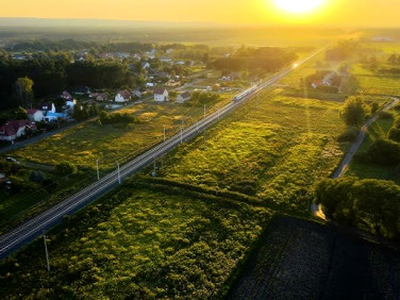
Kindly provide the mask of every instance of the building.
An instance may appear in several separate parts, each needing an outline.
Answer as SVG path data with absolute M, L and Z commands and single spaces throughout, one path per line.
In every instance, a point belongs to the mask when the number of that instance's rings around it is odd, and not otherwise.
M 7 121 L 4 125 L 0 127 L 0 140 L 13 142 L 15 139 L 25 135 L 26 133 L 26 129 L 35 129 L 36 127 L 33 123 L 27 120 L 15 120 L 11 121 Z
M 121 90 L 123 91 L 119 91 L 119 92 L 115 97 L 115 102 L 121 102 L 119 103 L 129 102 L 131 99 L 131 94 L 130 92 L 126 90 Z
M 27 109 L 28 119 L 32 122 L 40 122 L 44 120 L 44 115 L 42 110 L 36 109 Z
M 165 89 L 157 89 L 155 90 L 154 91 L 154 101 L 158 102 L 162 102 L 169 101 L 169 95 L 167 90 Z
M 44 114 L 48 113 L 46 112 L 50 112 L 55 113 L 56 112 L 56 108 L 54 104 L 55 103 L 42 103 L 40 104 L 39 105 L 39 109 L 43 111 Z
M 184 103 L 186 101 L 190 100 L 191 96 L 189 92 L 185 92 L 177 96 L 176 101 L 178 103 Z

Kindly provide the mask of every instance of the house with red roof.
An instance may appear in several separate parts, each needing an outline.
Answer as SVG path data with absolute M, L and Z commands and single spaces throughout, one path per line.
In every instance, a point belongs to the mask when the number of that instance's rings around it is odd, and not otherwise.
M 155 89 L 154 92 L 154 101 L 158 102 L 162 102 L 169 101 L 169 94 L 167 90 L 165 89 Z
M 115 102 L 128 102 L 130 101 L 132 96 L 130 92 L 127 90 L 121 90 L 115 97 Z
M 0 140 L 13 142 L 15 139 L 25 135 L 26 133 L 26 129 L 35 129 L 35 125 L 31 122 L 27 120 L 14 120 L 12 121 L 8 121 L 0 127 Z

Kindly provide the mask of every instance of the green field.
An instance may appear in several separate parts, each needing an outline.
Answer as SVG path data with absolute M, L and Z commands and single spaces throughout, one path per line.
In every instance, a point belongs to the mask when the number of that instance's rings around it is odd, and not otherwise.
M 375 164 L 364 163 L 353 160 L 350 164 L 348 171 L 347 170 L 346 176 L 355 176 L 361 179 L 366 179 L 370 178 L 375 179 L 391 180 L 400 185 L 400 173 L 398 167 L 394 166 L 386 166 Z M 385 119 L 380 119 L 371 126 L 368 131 L 365 139 L 358 150 L 358 153 L 367 151 L 373 142 L 378 139 L 386 139 L 388 132 L 392 126 L 395 118 L 399 116 L 399 113 L 394 110 L 390 111 L 394 116 L 393 118 Z
M 51 273 L 46 272 L 41 239 L 0 266 L 0 294 L 12 298 L 79 298 L 96 299 L 129 297 L 139 299 L 157 298 L 162 299 L 199 299 L 214 298 L 225 291 L 225 286 L 232 272 L 244 258 L 261 233 L 262 229 L 271 217 L 271 212 L 264 208 L 197 194 L 182 196 L 177 193 L 152 192 L 135 187 L 131 184 L 126 184 L 123 188 L 92 206 L 69 221 L 65 228 L 49 236 L 49 247 L 51 263 Z
M 339 118 L 340 103 L 271 95 L 264 93 L 253 100 L 251 104 L 221 122 L 214 128 L 206 132 L 205 137 L 201 135 L 191 143 L 180 147 L 172 156 L 168 157 L 164 168 L 166 178 L 191 184 L 238 192 L 254 196 L 283 205 L 300 206 L 303 210 L 308 208 L 308 199 L 304 200 L 316 180 L 328 176 L 333 170 L 339 161 L 343 153 L 336 141 L 336 137 L 344 130 L 344 126 Z

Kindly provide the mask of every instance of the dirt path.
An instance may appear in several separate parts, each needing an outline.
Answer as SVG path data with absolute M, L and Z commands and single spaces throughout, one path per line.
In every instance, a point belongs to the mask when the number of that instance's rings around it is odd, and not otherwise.
M 376 114 L 368 120 L 362 127 L 360 131 L 359 135 L 355 143 L 351 147 L 344 157 L 336 170 L 332 176 L 332 178 L 339 178 L 343 176 L 347 170 L 352 159 L 353 159 L 354 155 L 363 142 L 365 138 L 367 132 L 370 126 L 375 122 L 376 122 L 379 116 Z M 311 210 L 314 216 L 316 216 L 325 219 L 325 216 L 322 211 L 320 204 L 314 204 L 314 202 L 311 206 Z M 399 102 L 399 98 L 390 97 L 393 101 L 385 106 L 381 111 L 387 111 L 393 108 Z

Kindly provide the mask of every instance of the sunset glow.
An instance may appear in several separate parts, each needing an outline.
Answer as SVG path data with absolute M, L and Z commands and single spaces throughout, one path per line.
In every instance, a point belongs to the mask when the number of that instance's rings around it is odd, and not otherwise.
M 274 0 L 275 5 L 279 8 L 287 12 L 298 14 L 301 14 L 313 11 L 322 6 L 325 1 L 326 0 Z

